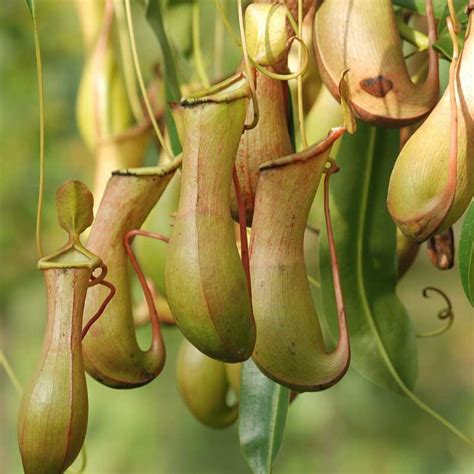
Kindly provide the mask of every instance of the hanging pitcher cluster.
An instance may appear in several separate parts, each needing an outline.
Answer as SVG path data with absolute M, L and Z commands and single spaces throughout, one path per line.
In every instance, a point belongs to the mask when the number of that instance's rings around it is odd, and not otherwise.
M 86 372 L 98 382 L 117 389 L 137 388 L 150 382 L 162 372 L 166 355 L 162 324 L 175 324 L 184 337 L 177 363 L 177 385 L 190 411 L 203 423 L 218 429 L 232 424 L 239 416 L 240 363 L 252 358 L 262 374 L 297 393 L 327 389 L 342 379 L 349 366 L 351 325 L 347 323 L 339 265 L 329 207 L 328 177 L 339 169 L 330 154 L 346 131 L 356 132 L 354 117 L 376 126 L 403 127 L 425 120 L 403 146 L 392 170 L 387 195 L 388 210 L 398 227 L 399 276 L 411 265 L 420 242 L 434 237 L 457 221 L 471 201 L 474 188 L 474 45 L 471 9 L 462 51 L 453 57 L 450 85 L 439 101 L 438 53 L 431 47 L 436 40 L 436 27 L 431 0 L 425 1 L 428 32 L 427 72 L 424 82 L 413 83 L 404 57 L 391 0 L 253 2 L 247 7 L 241 30 L 242 61 L 235 74 L 201 91 L 188 94 L 167 109 L 161 75 L 157 75 L 142 101 L 130 102 L 130 80 L 118 65 L 115 29 L 124 27 L 126 3 L 104 0 L 88 8 L 78 1 L 79 9 L 90 22 L 84 24 L 87 57 L 78 98 L 78 120 L 82 136 L 97 161 L 94 194 L 97 204 L 94 220 L 92 195 L 81 182 L 68 181 L 57 194 L 59 223 L 70 235 L 65 247 L 38 262 L 45 278 L 48 302 L 48 318 L 41 359 L 24 395 L 18 423 L 18 439 L 26 473 L 62 473 L 75 460 L 84 441 L 87 424 Z M 323 325 L 312 297 L 305 258 L 305 233 L 315 220 L 321 228 L 326 227 L 333 291 L 324 297 L 335 301 L 336 315 L 328 324 L 336 328 L 333 347 L 323 336 Z M 140 167 L 156 121 L 159 133 L 173 123 L 183 151 L 171 158 L 170 139 L 160 135 L 161 158 L 158 166 Z M 151 346 L 143 351 L 136 340 L 135 325 L 151 323 Z M 303 117 L 318 116 L 319 140 L 308 143 Z M 132 304 L 132 267 L 143 291 L 142 309 Z M 314 205 L 323 174 L 325 178 L 319 217 L 314 218 Z M 85 246 L 78 237 L 92 224 Z M 298 111 L 290 106 L 292 93 L 298 96 Z M 288 84 L 292 78 L 299 84 L 292 92 Z M 310 138 L 317 136 L 316 127 L 307 131 Z M 293 119 L 298 116 L 299 130 L 295 132 Z

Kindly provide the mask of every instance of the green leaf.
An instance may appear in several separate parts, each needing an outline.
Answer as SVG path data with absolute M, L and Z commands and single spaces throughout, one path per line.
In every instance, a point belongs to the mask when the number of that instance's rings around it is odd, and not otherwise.
M 79 235 L 93 223 L 93 198 L 92 194 L 85 184 L 77 180 L 68 180 L 61 185 L 56 194 L 56 201 L 59 225 L 69 233 Z
M 437 50 L 447 59 L 451 61 L 453 53 L 453 44 L 449 32 L 446 27 L 438 37 L 437 41 L 432 46 Z M 459 48 L 462 49 L 464 42 L 464 34 L 466 30 L 462 29 L 458 36 Z
M 393 4 L 397 6 L 411 10 L 425 16 L 425 0 L 393 0 Z M 439 19 L 445 14 L 446 4 L 446 0 L 433 0 L 433 6 L 435 17 Z M 463 8 L 465 8 L 467 4 L 467 0 L 454 0 L 455 11 L 458 11 Z
M 243 454 L 252 471 L 256 474 L 267 474 L 271 472 L 272 465 L 281 447 L 288 409 L 290 390 L 272 381 L 262 374 L 251 359 L 243 364 L 240 400 L 239 431 L 240 446 Z
M 168 102 L 179 102 L 181 98 L 180 82 L 179 81 L 173 53 L 164 27 L 163 18 L 160 5 L 159 0 L 149 0 L 146 10 L 146 18 L 157 38 L 160 45 L 164 65 L 164 69 L 163 73 L 165 86 L 165 95 Z M 173 153 L 178 156 L 182 149 L 178 136 L 176 126 L 169 107 L 166 108 L 165 117 Z
M 438 38 L 433 47 L 441 53 L 447 59 L 451 61 L 453 52 L 453 46 L 450 34 L 447 25 L 446 20 L 449 15 L 449 9 L 445 5 L 445 9 L 439 20 L 438 27 Z M 457 36 L 460 50 L 463 46 L 467 23 L 468 19 L 465 10 L 466 5 L 465 2 L 460 1 L 455 2 L 456 16 L 461 27 Z
M 167 37 L 163 22 L 163 18 L 160 5 L 159 0 L 149 0 L 146 10 L 146 18 L 159 42 L 162 54 L 164 65 L 164 74 L 165 82 L 169 85 L 170 95 L 169 99 L 173 101 L 178 102 L 181 98 L 180 86 L 173 53 Z
M 27 6 L 31 16 L 32 20 L 35 21 L 35 1 L 33 0 L 25 0 L 25 2 Z
M 334 177 L 331 186 L 331 209 L 337 253 L 340 264 L 341 279 L 349 327 L 352 358 L 352 367 L 374 383 L 397 392 L 404 392 L 393 375 L 394 371 L 409 388 L 413 387 L 417 373 L 417 351 L 414 327 L 403 305 L 396 295 L 397 273 L 396 242 L 396 229 L 386 208 L 386 196 L 389 177 L 399 149 L 399 130 L 377 129 L 359 122 L 357 132 L 354 136 L 344 135 L 337 156 L 337 161 L 342 170 Z M 335 305 L 327 236 L 321 238 L 320 253 L 320 273 L 324 312 L 331 327 L 333 336 L 337 336 L 337 313 Z
M 462 284 L 466 295 L 472 306 L 474 306 L 474 202 L 471 202 L 465 217 L 461 232 L 459 244 L 459 268 Z
M 182 147 L 179 138 L 176 125 L 170 107 L 167 107 L 165 111 L 165 119 L 168 132 L 170 140 L 172 152 L 176 156 L 182 152 Z M 165 81 L 165 96 L 168 103 L 171 101 L 172 93 L 170 89 L 169 84 Z

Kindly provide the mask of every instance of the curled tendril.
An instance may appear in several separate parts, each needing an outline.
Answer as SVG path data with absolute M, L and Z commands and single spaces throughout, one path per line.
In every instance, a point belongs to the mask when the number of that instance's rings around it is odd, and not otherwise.
M 454 321 L 454 315 L 452 311 L 452 306 L 451 302 L 449 298 L 444 292 L 437 288 L 433 287 L 426 287 L 422 293 L 424 298 L 429 298 L 429 291 L 437 293 L 446 301 L 447 307 L 438 312 L 438 318 L 443 321 L 445 320 L 446 322 L 443 326 L 436 330 L 424 333 L 418 333 L 417 336 L 418 338 L 431 337 L 440 335 L 447 331 L 452 325 Z
M 304 53 L 304 57 L 302 63 L 300 67 L 297 71 L 287 74 L 281 74 L 272 72 L 268 70 L 264 67 L 257 63 L 254 59 L 249 56 L 249 59 L 253 67 L 259 71 L 263 75 L 276 80 L 285 81 L 298 78 L 305 74 L 308 68 L 309 60 L 309 53 L 308 48 L 304 42 L 300 37 L 295 35 L 289 38 L 287 42 L 287 49 L 289 49 L 295 40 L 299 42 L 303 49 Z
M 98 320 L 105 310 L 107 306 L 114 296 L 115 296 L 116 290 L 115 286 L 111 283 L 104 280 L 108 270 L 106 265 L 102 264 L 99 268 L 101 269 L 101 272 L 97 277 L 92 274 L 89 283 L 88 287 L 94 286 L 98 284 L 104 286 L 109 289 L 109 293 L 102 303 L 98 310 L 94 315 L 87 323 L 84 327 L 81 334 L 81 339 L 84 339 L 92 325 Z

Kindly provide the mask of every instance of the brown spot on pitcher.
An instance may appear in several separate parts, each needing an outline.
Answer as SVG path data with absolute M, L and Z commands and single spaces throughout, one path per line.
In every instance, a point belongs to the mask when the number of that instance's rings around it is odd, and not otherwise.
M 393 89 L 393 82 L 382 75 L 378 75 L 378 76 L 371 78 L 364 79 L 360 81 L 360 85 L 363 90 L 371 95 L 376 97 L 381 98 L 385 97 L 388 92 Z

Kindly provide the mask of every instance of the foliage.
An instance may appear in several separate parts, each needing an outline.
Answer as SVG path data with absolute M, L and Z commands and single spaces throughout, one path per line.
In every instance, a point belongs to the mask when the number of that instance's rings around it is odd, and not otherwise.
M 383 472 L 469 472 L 470 458 L 463 448 L 446 446 L 442 430 L 427 417 L 422 417 L 407 401 L 391 392 L 412 395 L 417 373 L 417 344 L 420 354 L 419 398 L 427 398 L 450 418 L 468 426 L 470 420 L 466 419 L 469 382 L 463 375 L 471 365 L 465 334 L 472 322 L 457 274 L 440 275 L 420 256 L 404 280 L 397 282 L 395 228 L 385 206 L 388 177 L 398 150 L 398 131 L 374 128 L 359 122 L 356 135 L 343 138 L 336 156 L 342 170 L 333 180 L 331 195 L 332 212 L 350 330 L 354 369 L 333 390 L 315 395 L 299 395 L 289 408 L 290 390 L 266 378 L 250 360 L 244 364 L 241 389 L 239 434 L 235 427 L 223 433 L 212 432 L 191 420 L 178 398 L 173 375 L 179 335 L 177 328 L 164 328 L 168 357 L 164 372 L 155 383 L 134 392 L 109 392 L 89 379 L 91 414 L 87 445 L 90 472 L 189 472 L 194 465 L 206 472 L 245 472 L 244 463 L 238 452 L 238 436 L 245 460 L 255 473 L 270 472 L 279 452 L 274 472 L 338 472 L 379 470 Z M 34 266 L 34 246 L 31 238 L 35 201 L 32 173 L 24 173 L 24 169 L 36 169 L 37 145 L 36 95 L 31 83 L 34 65 L 31 53 L 27 62 L 14 54 L 17 44 L 32 51 L 30 29 L 20 8 L 7 5 L 8 29 L 0 33 L 0 53 L 7 58 L 0 71 L 6 82 L 1 94 L 10 118 L 5 123 L 5 153 L 15 158 L 8 167 L 3 163 L 4 178 L 0 192 L 4 218 L 15 222 L 2 227 L 1 237 L 5 273 L 0 286 L 2 329 L 1 345 L 24 382 L 39 351 L 39 335 L 43 328 L 44 299 Z M 36 5 L 32 0 L 25 0 L 31 16 L 38 24 L 43 41 L 46 95 L 46 180 L 44 240 L 50 247 L 63 240 L 55 230 L 52 190 L 66 177 L 78 177 L 92 183 L 93 161 L 80 143 L 73 125 L 73 103 L 79 75 L 81 53 L 76 24 L 67 8 L 49 0 Z M 197 78 L 195 56 L 181 50 L 172 31 L 180 28 L 179 21 L 170 29 L 169 14 L 173 8 L 191 8 L 190 2 L 149 0 L 132 4 L 140 54 L 147 80 L 150 63 L 160 56 L 166 101 L 179 101 L 182 91 Z M 419 305 L 420 289 L 431 281 L 450 294 L 456 316 L 455 328 L 437 341 L 416 342 L 414 326 L 432 328 L 437 302 Z M 223 67 L 214 69 L 211 52 L 215 44 L 215 11 L 212 2 L 194 0 L 201 5 L 201 25 L 205 72 L 214 80 L 236 69 L 241 52 L 226 36 L 227 46 Z M 308 263 L 309 274 L 319 273 L 321 289 L 314 290 L 319 299 L 315 303 L 334 340 L 337 335 L 328 242 L 322 231 L 318 266 Z M 8 408 L 0 456 L 2 470 L 16 472 L 20 463 L 14 440 L 14 414 L 19 406 L 12 389 L 2 382 L 2 398 Z M 472 240 L 473 204 L 465 216 L 459 243 L 459 273 L 466 296 L 472 305 Z M 447 13 L 444 1 L 434 1 L 435 13 L 440 22 L 437 49 L 448 59 L 453 53 L 444 23 Z M 164 107 L 166 127 L 174 154 L 181 152 L 176 126 L 168 107 Z M 424 0 L 395 0 L 393 4 L 424 14 Z M 223 1 L 233 29 L 237 29 L 234 4 Z M 156 163 L 155 143 L 149 145 L 145 163 Z M 348 85 L 343 84 L 345 113 L 350 118 Z M 149 328 L 139 328 L 139 340 L 149 340 Z M 457 0 L 456 7 L 464 30 L 463 3 Z M 443 423 L 439 416 L 416 398 L 415 402 Z M 306 244 L 306 257 L 309 263 L 316 252 Z M 50 21 L 59 27 L 44 34 Z M 74 201 L 78 190 L 72 189 L 68 199 Z M 289 101 L 289 108 L 297 112 L 296 101 Z M 25 314 L 39 315 L 29 319 L 25 329 Z M 430 438 L 417 443 L 429 431 Z M 356 373 L 375 383 L 370 385 Z M 21 121 L 23 128 L 13 126 Z

